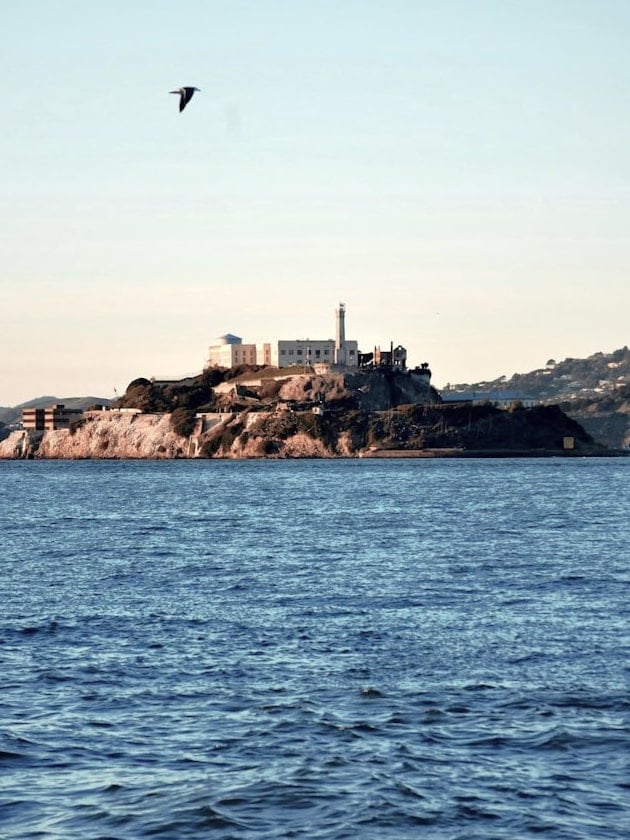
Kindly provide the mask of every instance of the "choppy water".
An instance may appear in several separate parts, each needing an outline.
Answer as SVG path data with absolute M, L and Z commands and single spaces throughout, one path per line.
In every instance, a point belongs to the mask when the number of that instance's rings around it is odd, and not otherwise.
M 9 838 L 441 838 L 619 838 L 630 836 L 629 658 L 630 459 L 502 461 L 116 462 L 0 462 L 0 835 Z

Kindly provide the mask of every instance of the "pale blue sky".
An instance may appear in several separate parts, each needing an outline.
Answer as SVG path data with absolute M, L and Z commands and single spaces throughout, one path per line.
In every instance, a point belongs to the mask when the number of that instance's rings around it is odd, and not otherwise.
M 430 361 L 436 386 L 529 370 L 555 359 L 617 349 L 630 340 L 630 50 L 630 2 L 623 0 L 191 0 L 185 4 L 143 0 L 25 0 L 3 4 L 0 31 L 3 113 L 1 136 L 0 404 L 10 405 L 40 394 L 110 396 L 137 376 L 175 377 L 200 371 L 215 337 L 229 331 L 249 342 L 304 337 L 333 338 L 335 306 L 345 301 L 347 333 L 364 351 L 393 341 L 407 346 L 411 364 Z M 202 88 L 182 114 L 169 90 L 186 84 Z

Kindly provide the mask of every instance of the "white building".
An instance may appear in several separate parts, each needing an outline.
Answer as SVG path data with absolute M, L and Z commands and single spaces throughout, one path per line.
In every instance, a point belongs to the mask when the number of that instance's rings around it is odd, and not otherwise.
M 241 337 L 228 333 L 218 338 L 215 344 L 210 346 L 207 366 L 231 368 L 241 364 L 262 365 L 273 365 L 278 367 L 301 366 L 321 364 L 332 366 L 358 367 L 359 359 L 358 342 L 345 340 L 345 305 L 341 302 L 336 310 L 336 339 L 313 339 L 279 340 L 273 344 L 243 344 Z
M 272 364 L 282 368 L 293 365 L 312 365 L 324 363 L 349 367 L 358 367 L 358 341 L 347 341 L 345 335 L 345 305 L 341 302 L 336 310 L 336 338 L 321 340 L 302 339 L 290 340 L 279 340 L 274 346 L 272 354 Z
M 241 337 L 228 333 L 217 339 L 217 343 L 209 347 L 207 367 L 220 367 L 231 368 L 241 364 L 261 365 L 266 364 L 271 364 L 271 345 L 267 343 L 261 345 L 243 344 Z

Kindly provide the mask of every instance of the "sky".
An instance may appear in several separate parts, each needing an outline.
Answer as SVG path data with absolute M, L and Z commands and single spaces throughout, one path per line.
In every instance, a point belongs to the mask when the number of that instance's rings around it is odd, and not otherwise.
M 248 344 L 283 339 L 335 337 L 335 307 L 346 305 L 346 336 L 365 351 L 402 343 L 410 365 L 430 362 L 434 385 L 482 381 L 542 367 L 550 359 L 578 358 L 628 345 L 630 334 L 630 2 L 624 0 L 188 0 L 184 5 L 166 0 L 22 0 L 3 4 L 0 33 L 3 114 L 0 137 L 0 405 L 14 405 L 39 395 L 113 397 L 137 377 L 175 378 L 201 372 L 215 338 L 231 331 Z M 183 85 L 200 87 L 183 114 L 170 91 Z

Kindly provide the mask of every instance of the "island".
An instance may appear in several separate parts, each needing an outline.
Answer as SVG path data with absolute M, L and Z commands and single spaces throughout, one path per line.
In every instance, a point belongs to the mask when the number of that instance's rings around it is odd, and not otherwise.
M 280 368 L 268 366 L 242 365 L 227 369 L 215 367 L 189 379 L 162 381 L 141 378 L 131 381 L 123 397 L 111 406 L 95 406 L 83 412 L 65 413 L 58 406 L 41 415 L 54 418 L 48 424 L 29 421 L 31 427 L 16 430 L 0 443 L 0 458 L 52 459 L 299 458 L 321 458 L 602 456 L 619 453 L 595 442 L 579 423 L 569 417 L 556 405 L 525 405 L 518 401 L 506 406 L 487 401 L 445 402 L 431 385 L 428 366 L 403 371 L 389 367 L 347 371 Z M 61 427 L 55 427 L 55 415 Z

